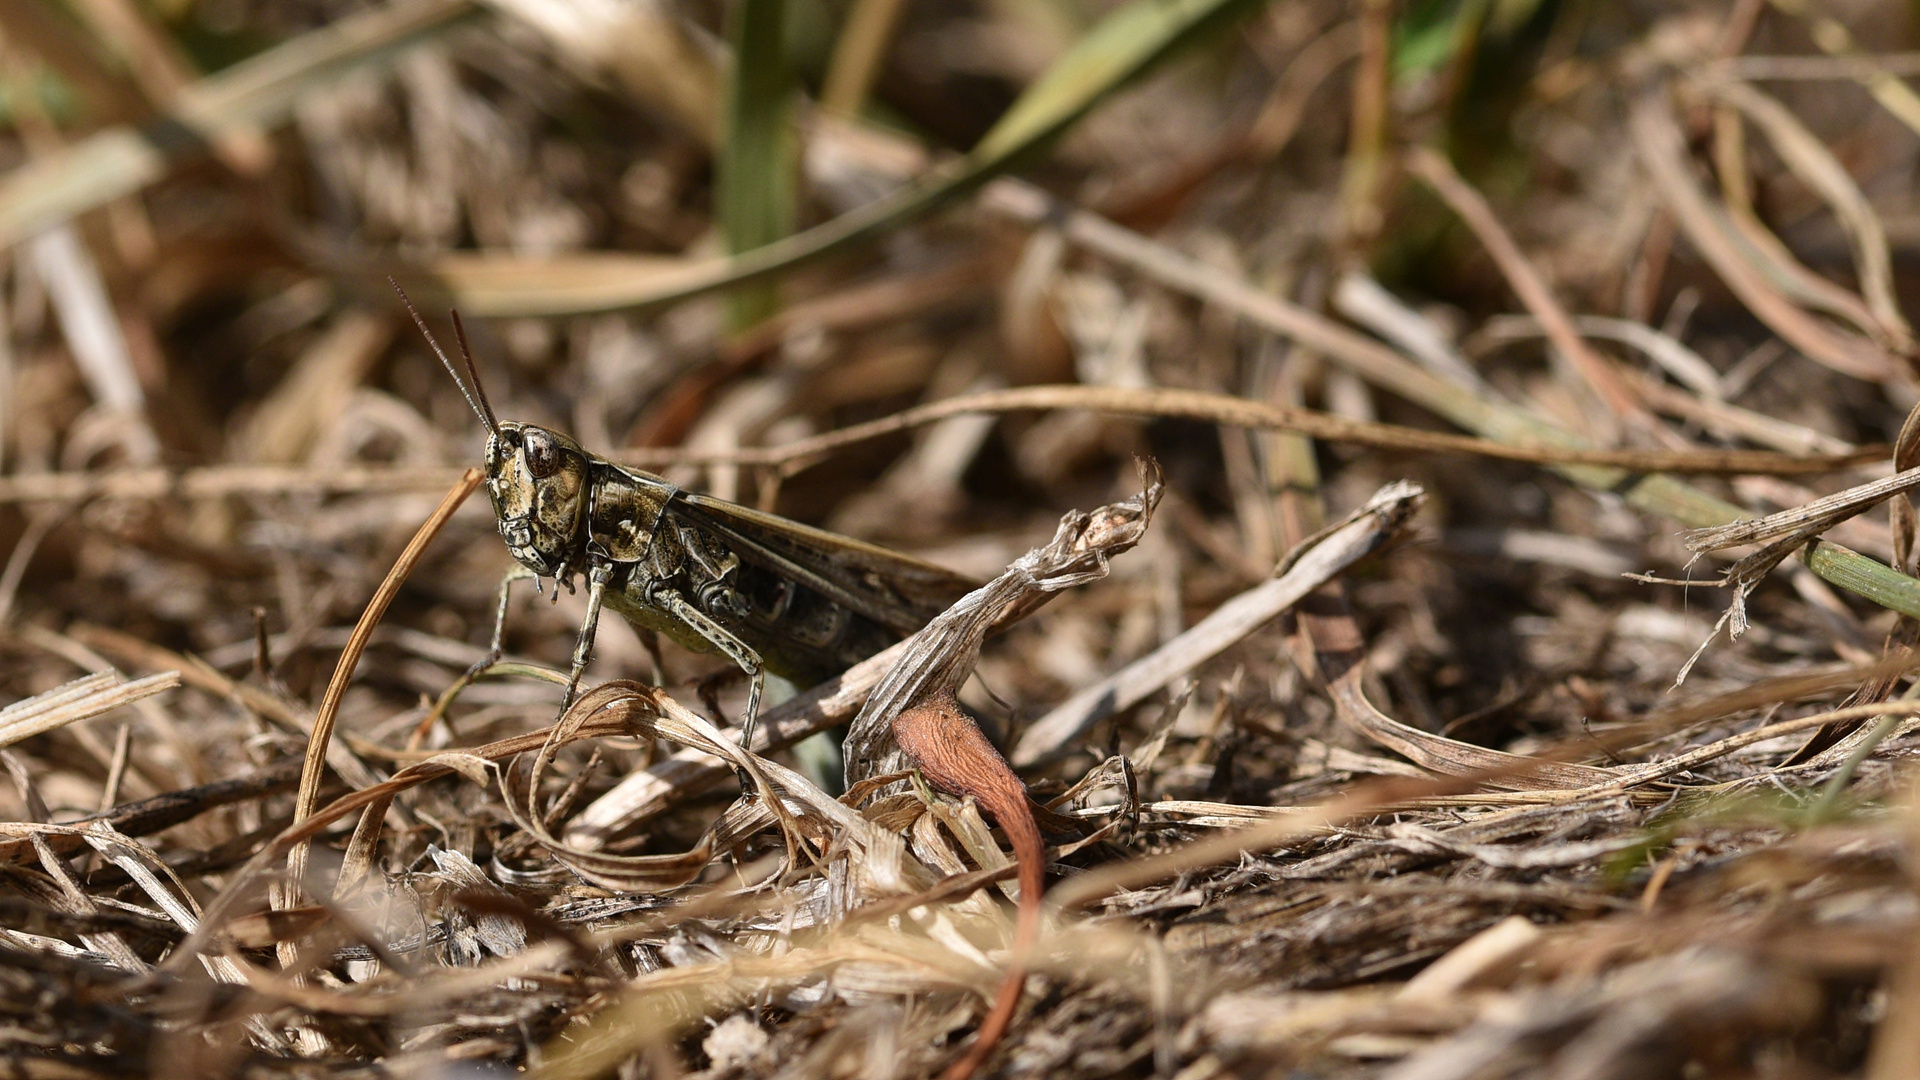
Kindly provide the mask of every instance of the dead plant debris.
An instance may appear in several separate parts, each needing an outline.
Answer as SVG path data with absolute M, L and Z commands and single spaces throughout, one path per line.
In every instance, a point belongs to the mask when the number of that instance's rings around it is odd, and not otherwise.
M 0 1075 L 29 1077 L 1058 1078 L 1437 1080 L 1920 1077 L 1919 515 L 1920 353 L 1904 304 L 1920 285 L 1920 102 L 1911 5 L 1764 0 L 1616 4 L 1242 0 L 1097 1 L 9 0 L 0 9 Z M 905 640 L 811 688 L 774 682 L 749 747 L 740 668 L 606 614 L 578 701 L 559 706 L 588 591 L 567 577 L 507 608 L 505 656 L 483 673 L 507 551 L 483 499 L 474 419 L 386 286 L 391 277 L 428 312 L 459 308 L 495 408 L 679 486 L 908 553 L 987 583 Z M 788 583 L 830 599 L 786 632 L 831 638 L 844 563 Z

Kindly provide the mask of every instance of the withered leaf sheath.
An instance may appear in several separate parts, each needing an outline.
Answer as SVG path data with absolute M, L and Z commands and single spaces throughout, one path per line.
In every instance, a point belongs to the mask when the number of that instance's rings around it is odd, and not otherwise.
M 1073 511 L 1063 515 L 1052 540 L 1014 560 L 998 577 L 963 597 L 933 619 L 897 664 L 878 682 L 848 730 L 843 751 L 849 785 L 875 775 L 916 767 L 917 761 L 900 753 L 890 729 L 895 718 L 915 704 L 955 694 L 971 674 L 989 631 L 1025 617 L 1061 591 L 1106 577 L 1111 559 L 1133 548 L 1145 534 L 1164 489 L 1157 461 L 1141 459 L 1142 490 L 1132 497 L 1088 512 Z
M 454 320 L 466 366 L 465 379 L 408 301 L 407 310 L 487 428 L 486 486 L 502 537 L 519 565 L 501 585 L 489 663 L 499 660 L 509 587 L 515 578 L 551 578 L 572 588 L 575 576 L 586 578 L 588 607 L 573 654 L 566 699 L 570 704 L 589 659 L 601 609 L 608 606 L 638 627 L 660 632 L 693 650 L 724 655 L 751 678 L 742 741 L 752 743 L 765 671 L 806 686 L 819 682 L 913 632 L 975 584 L 945 569 L 876 546 L 678 488 L 662 477 L 593 456 L 567 435 L 531 424 L 497 420 L 484 396 L 456 312 Z

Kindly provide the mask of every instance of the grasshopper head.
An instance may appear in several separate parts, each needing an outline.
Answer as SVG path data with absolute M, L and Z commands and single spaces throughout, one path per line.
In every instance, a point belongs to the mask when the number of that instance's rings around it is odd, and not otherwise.
M 501 534 L 514 558 L 540 575 L 560 574 L 581 547 L 589 460 L 580 446 L 567 436 L 535 425 L 516 422 L 501 422 L 489 435 L 485 457 L 487 487 Z
M 488 432 L 485 460 L 487 487 L 500 531 L 513 557 L 537 574 L 559 576 L 568 573 L 585 544 L 584 516 L 589 462 L 582 448 L 567 436 L 530 424 L 498 421 L 484 392 L 457 310 L 451 314 L 466 372 L 465 379 L 396 281 L 389 278 L 403 305 Z
M 587 547 L 586 510 L 588 491 L 588 454 L 562 433 L 523 423 L 500 423 L 485 395 L 459 311 L 453 311 L 453 332 L 461 344 L 461 357 L 467 366 L 467 378 L 455 365 L 397 281 L 387 278 L 427 342 L 486 429 L 486 489 L 508 551 L 535 575 L 561 577 L 573 571 L 577 556 Z

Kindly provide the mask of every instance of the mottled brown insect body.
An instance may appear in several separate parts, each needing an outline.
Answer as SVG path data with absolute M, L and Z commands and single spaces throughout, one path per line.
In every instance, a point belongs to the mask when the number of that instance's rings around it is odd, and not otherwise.
M 588 608 L 573 655 L 566 700 L 570 703 L 589 659 L 602 606 L 610 607 L 637 626 L 663 633 L 691 649 L 728 656 L 751 677 L 743 737 L 750 744 L 766 671 L 807 686 L 823 680 L 918 629 L 975 584 L 941 568 L 887 550 L 676 487 L 662 477 L 597 458 L 566 435 L 530 424 L 497 421 L 481 392 L 469 353 L 465 381 L 416 313 L 412 314 L 487 428 L 486 485 L 502 537 L 519 566 L 501 585 L 489 663 L 498 661 L 512 580 L 551 577 L 572 589 L 575 576 L 586 577 Z

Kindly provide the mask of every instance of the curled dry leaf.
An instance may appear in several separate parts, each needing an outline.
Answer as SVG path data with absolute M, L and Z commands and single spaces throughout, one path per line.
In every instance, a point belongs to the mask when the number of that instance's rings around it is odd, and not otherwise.
M 790 869 L 799 870 L 801 860 L 823 859 L 830 848 L 849 859 L 856 896 L 896 896 L 932 887 L 938 876 L 909 856 L 895 835 L 869 821 L 796 772 L 744 750 L 709 721 L 655 688 L 629 682 L 612 682 L 589 691 L 550 732 L 540 748 L 511 762 L 500 774 L 501 791 L 515 823 L 550 851 L 555 859 L 585 879 L 608 889 L 642 891 L 687 883 L 716 858 L 730 852 L 767 827 L 778 824 L 786 838 Z M 603 714 L 619 717 L 631 734 L 663 739 L 725 759 L 752 780 L 755 790 L 730 808 L 695 848 L 685 853 L 661 856 L 621 856 L 571 847 L 550 832 L 537 801 L 541 778 L 557 752 Z
M 903 767 L 917 768 L 926 779 L 945 791 L 974 798 L 1010 836 L 1019 868 L 1019 913 L 1007 975 L 973 1044 L 944 1074 L 945 1080 L 963 1080 L 977 1070 L 1010 1025 L 1024 987 L 1027 959 L 1038 936 L 1045 864 L 1041 836 L 1021 781 L 1003 756 L 960 706 L 955 693 L 972 671 L 988 630 L 1030 613 L 1058 591 L 1105 577 L 1111 557 L 1135 546 L 1144 533 L 1163 490 L 1158 464 L 1142 460 L 1143 491 L 1130 499 L 1086 513 L 1075 511 L 1063 516 L 1053 540 L 1016 560 L 997 579 L 964 597 L 907 644 L 905 656 L 880 682 L 850 729 L 845 750 L 850 783 Z

